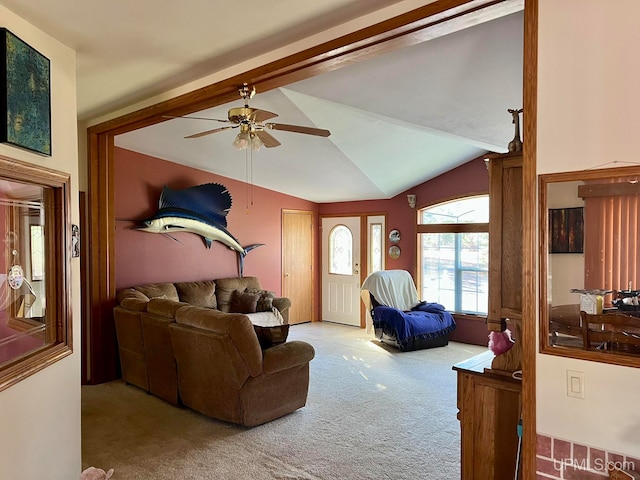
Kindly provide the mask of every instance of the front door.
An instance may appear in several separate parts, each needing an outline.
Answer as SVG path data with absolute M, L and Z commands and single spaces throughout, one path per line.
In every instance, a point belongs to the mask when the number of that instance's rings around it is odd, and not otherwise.
M 322 320 L 356 326 L 360 326 L 360 217 L 323 217 L 322 222 Z

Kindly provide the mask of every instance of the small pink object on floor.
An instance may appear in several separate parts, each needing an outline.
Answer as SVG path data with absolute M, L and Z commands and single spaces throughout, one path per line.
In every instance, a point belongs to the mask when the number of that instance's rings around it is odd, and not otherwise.
M 79 480 L 109 480 L 114 472 L 113 468 L 106 472 L 101 469 L 93 467 L 89 467 L 80 474 Z

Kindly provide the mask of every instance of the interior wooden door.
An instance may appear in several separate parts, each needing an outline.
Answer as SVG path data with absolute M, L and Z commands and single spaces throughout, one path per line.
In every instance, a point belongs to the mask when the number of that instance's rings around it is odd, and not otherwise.
M 289 298 L 292 304 L 289 314 L 289 323 L 292 324 L 313 321 L 313 213 L 309 211 L 302 211 L 284 210 L 282 214 L 283 276 L 283 296 Z

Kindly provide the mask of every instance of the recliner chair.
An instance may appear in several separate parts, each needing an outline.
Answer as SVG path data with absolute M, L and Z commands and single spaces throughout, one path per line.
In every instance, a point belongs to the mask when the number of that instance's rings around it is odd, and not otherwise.
M 187 305 L 176 312 L 175 323 L 169 325 L 170 333 L 177 366 L 180 399 L 185 405 L 207 416 L 246 426 L 256 426 L 278 418 L 305 406 L 307 397 L 309 381 L 309 363 L 315 355 L 313 347 L 306 342 L 294 341 L 278 344 L 262 350 L 250 319 L 245 315 L 219 312 L 215 310 Z

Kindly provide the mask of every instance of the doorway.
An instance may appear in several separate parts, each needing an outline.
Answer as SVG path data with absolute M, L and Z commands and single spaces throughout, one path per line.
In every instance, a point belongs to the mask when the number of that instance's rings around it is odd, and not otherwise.
M 322 320 L 360 327 L 360 296 L 361 264 L 360 249 L 361 237 L 359 216 L 353 217 L 326 217 L 322 219 Z
M 289 323 L 293 324 L 314 321 L 313 308 L 313 280 L 314 276 L 313 261 L 313 213 L 309 211 L 283 210 L 282 215 L 282 224 L 283 278 L 282 282 L 283 290 L 283 296 L 290 299 L 292 305 L 289 312 Z
M 372 26 L 361 29 L 333 42 L 328 42 L 228 78 L 198 90 L 90 127 L 87 136 L 88 152 L 87 167 L 90 181 L 89 198 L 89 211 L 94 212 L 89 225 L 91 244 L 87 252 L 90 273 L 88 298 L 91 324 L 91 383 L 99 383 L 116 378 L 117 364 L 112 309 L 115 299 L 114 259 L 115 255 L 112 181 L 114 136 L 121 133 L 162 121 L 162 115 L 182 115 L 225 103 L 236 96 L 237 85 L 247 82 L 253 83 L 261 91 L 281 86 L 305 76 L 327 71 L 348 63 L 352 59 L 383 53 L 394 46 L 407 45 L 424 40 L 433 31 L 445 35 L 447 20 L 459 21 L 466 12 L 477 12 L 480 17 L 487 9 L 479 8 L 491 2 L 460 0 L 437 0 L 415 10 Z M 537 59 L 538 1 L 526 1 L 525 8 L 524 109 L 529 113 L 524 118 L 524 137 L 530 140 L 524 151 L 525 161 L 525 185 L 536 186 L 536 153 Z M 526 400 L 522 415 L 526 425 L 523 443 L 523 459 L 524 471 L 535 471 L 535 397 L 536 299 L 535 282 L 528 282 L 523 293 L 525 328 L 523 335 L 524 396 Z M 535 270 L 537 246 L 536 231 L 535 188 L 526 189 L 524 237 L 525 271 Z M 510 2 L 494 2 L 497 9 Z

